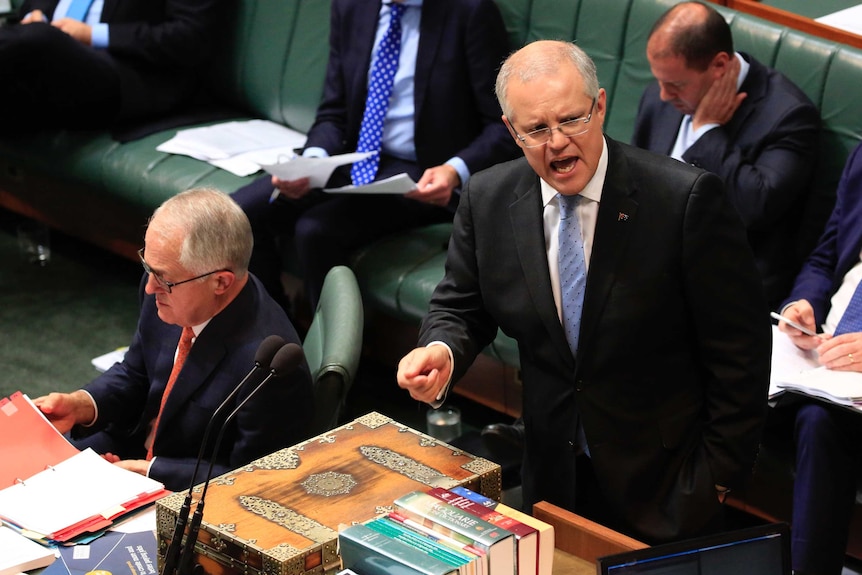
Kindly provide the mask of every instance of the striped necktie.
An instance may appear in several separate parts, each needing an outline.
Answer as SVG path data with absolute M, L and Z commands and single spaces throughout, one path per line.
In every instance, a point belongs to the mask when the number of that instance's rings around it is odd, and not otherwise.
M 355 163 L 352 168 L 351 175 L 354 185 L 363 185 L 374 181 L 379 164 L 384 121 L 389 106 L 395 74 L 398 68 L 401 39 L 401 19 L 405 6 L 399 3 L 391 3 L 389 28 L 382 39 L 372 66 L 365 109 L 361 124 L 357 148 L 357 152 L 377 152 L 370 157 Z

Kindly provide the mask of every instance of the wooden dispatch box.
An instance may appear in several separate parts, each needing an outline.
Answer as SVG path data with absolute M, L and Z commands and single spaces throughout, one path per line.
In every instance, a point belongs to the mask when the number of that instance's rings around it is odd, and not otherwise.
M 195 549 L 196 561 L 208 575 L 297 575 L 334 573 L 341 567 L 337 551 L 337 531 L 339 526 L 364 521 L 391 510 L 394 499 L 411 491 L 439 486 L 447 488 L 462 485 L 499 501 L 501 494 L 501 468 L 496 463 L 471 455 L 373 411 L 351 422 L 292 447 L 280 450 L 211 480 L 207 492 L 203 520 Z M 161 498 L 156 504 L 159 563 L 160 571 L 186 491 Z M 203 490 L 200 483 L 192 491 L 199 493 Z

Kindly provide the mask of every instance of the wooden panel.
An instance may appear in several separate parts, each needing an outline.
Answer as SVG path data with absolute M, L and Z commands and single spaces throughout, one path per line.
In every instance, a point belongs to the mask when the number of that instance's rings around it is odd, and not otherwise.
M 862 36 L 822 24 L 810 18 L 802 16 L 752 0 L 726 0 L 722 2 L 715 2 L 736 10 L 754 15 L 787 27 L 793 28 L 809 34 L 852 46 L 862 49 Z
M 532 515 L 538 519 L 555 526 L 555 544 L 556 548 L 584 560 L 594 563 L 598 557 L 640 549 L 648 547 L 646 544 L 547 502 L 542 501 L 534 505 Z

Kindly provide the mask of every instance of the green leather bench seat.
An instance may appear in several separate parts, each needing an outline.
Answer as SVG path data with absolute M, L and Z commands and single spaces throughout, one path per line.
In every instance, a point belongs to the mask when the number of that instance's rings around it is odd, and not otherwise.
M 100 132 L 75 133 L 63 131 L 0 141 L 0 204 L 44 220 L 58 228 L 134 258 L 148 216 L 164 199 L 188 187 L 206 185 L 232 192 L 253 179 L 237 177 L 195 159 L 156 152 L 156 146 L 174 136 L 176 129 L 162 131 L 123 144 Z M 328 52 L 329 0 L 242 0 L 229 4 L 223 37 L 205 89 L 236 112 L 236 119 L 266 118 L 305 132 L 310 127 L 321 95 Z M 750 15 L 719 7 L 731 23 L 737 48 L 752 54 L 764 63 L 782 70 L 809 95 L 821 111 L 823 126 L 819 156 L 815 159 L 818 174 L 799 234 L 802 252 L 814 243 L 831 208 L 831 201 L 847 154 L 862 137 L 862 110 L 857 97 L 862 78 L 862 51 L 785 28 Z M 646 38 L 654 20 L 676 0 L 498 0 L 513 47 L 541 38 L 575 39 L 595 60 L 600 81 L 609 94 L 605 131 L 617 140 L 629 141 L 640 95 L 651 78 L 645 54 Z M 432 290 L 442 276 L 449 225 L 437 225 L 384 239 L 357 252 L 354 265 L 366 305 L 404 321 L 417 323 L 426 310 Z M 518 366 L 517 346 L 501 333 L 486 352 L 512 366 Z

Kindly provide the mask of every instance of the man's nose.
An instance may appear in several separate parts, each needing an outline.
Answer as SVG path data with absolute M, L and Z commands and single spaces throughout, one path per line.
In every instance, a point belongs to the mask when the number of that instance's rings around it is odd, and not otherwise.
M 674 88 L 665 84 L 659 83 L 660 91 L 660 99 L 663 101 L 667 101 L 675 99 L 678 95 L 678 91 Z

